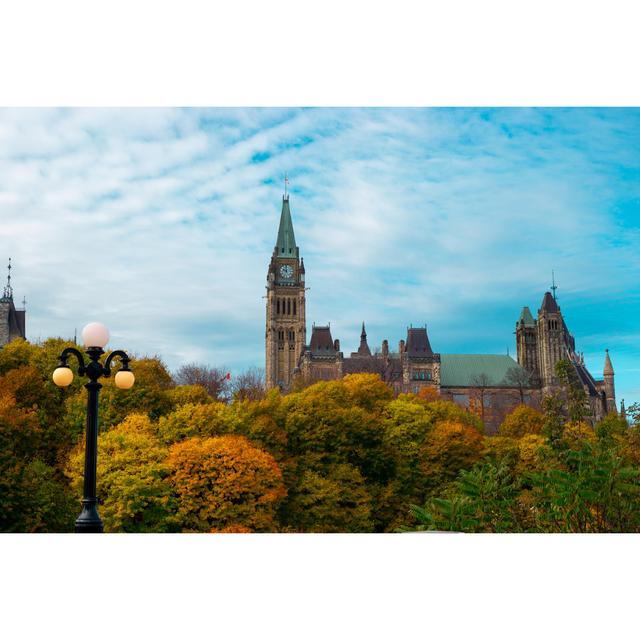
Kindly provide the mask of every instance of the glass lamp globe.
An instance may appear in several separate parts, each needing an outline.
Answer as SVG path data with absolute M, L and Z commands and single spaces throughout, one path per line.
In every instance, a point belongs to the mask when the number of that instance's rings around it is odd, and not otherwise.
M 52 377 L 55 384 L 60 387 L 66 387 L 70 385 L 73 379 L 73 374 L 72 370 L 68 367 L 57 367 L 54 371 Z
M 133 372 L 121 370 L 116 373 L 115 378 L 115 384 L 118 388 L 126 390 L 132 388 L 134 383 L 135 379 Z
M 91 322 L 84 327 L 82 331 L 82 339 L 85 347 L 96 347 L 103 348 L 107 345 L 110 336 L 108 328 L 104 324 L 97 322 Z

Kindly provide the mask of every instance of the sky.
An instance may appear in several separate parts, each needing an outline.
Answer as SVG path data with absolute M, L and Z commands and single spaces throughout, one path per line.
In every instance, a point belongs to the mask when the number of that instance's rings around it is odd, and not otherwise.
M 192 361 L 239 371 L 251 366 L 264 367 L 264 298 L 267 268 L 277 232 L 286 172 L 295 233 L 306 268 L 308 326 L 328 323 L 346 353 L 357 349 L 363 319 L 372 348 L 387 338 L 392 348 L 406 335 L 407 326 L 427 326 L 433 350 L 443 353 L 515 353 L 515 323 L 524 304 L 536 314 L 554 269 L 560 307 L 593 376 L 601 379 L 606 347 L 615 368 L 617 400 L 640 402 L 640 148 L 640 109 L 535 108 L 189 109 L 53 109 L 0 109 L 0 264 L 11 256 L 14 299 L 27 299 L 27 337 L 34 341 L 51 336 L 71 337 L 89 321 L 102 321 L 111 329 L 111 348 L 124 348 L 139 355 L 159 355 L 171 369 Z

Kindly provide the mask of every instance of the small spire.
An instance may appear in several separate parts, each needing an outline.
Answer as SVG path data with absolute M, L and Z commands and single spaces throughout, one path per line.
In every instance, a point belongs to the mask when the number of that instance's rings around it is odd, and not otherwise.
M 626 411 L 624 401 L 624 399 L 621 400 L 620 416 L 624 419 L 626 419 Z
M 284 182 L 284 196 L 286 200 L 288 197 L 288 186 L 289 182 L 288 177 L 286 172 L 285 171 Z
M 4 289 L 3 295 L 3 299 L 11 300 L 13 296 L 13 292 L 11 284 L 11 271 L 12 267 L 11 262 L 11 258 L 9 258 L 8 266 L 7 268 L 8 270 L 7 283 Z
M 361 338 L 366 339 L 366 335 L 365 324 L 363 320 L 362 325 Z
M 553 293 L 553 298 L 555 302 L 557 300 L 556 291 L 558 287 L 557 286 L 555 283 L 555 279 L 554 270 L 552 270 L 552 284 L 551 289 Z
M 605 376 L 610 375 L 614 375 L 614 372 L 610 358 L 608 349 L 606 349 L 605 361 L 604 368 L 603 372 Z
M 367 336 L 365 328 L 365 324 L 363 320 L 362 324 L 361 339 L 359 348 L 357 354 L 363 356 L 371 356 L 371 352 L 367 342 Z

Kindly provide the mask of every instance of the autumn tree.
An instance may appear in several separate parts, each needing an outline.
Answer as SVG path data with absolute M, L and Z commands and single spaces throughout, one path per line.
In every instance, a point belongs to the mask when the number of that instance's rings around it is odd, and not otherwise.
M 499 428 L 499 435 L 509 437 L 520 438 L 528 434 L 541 434 L 546 420 L 543 414 L 528 406 L 521 404 L 514 409 L 511 413 L 507 415 Z
M 227 435 L 213 438 L 191 438 L 171 446 L 167 463 L 171 471 L 170 481 L 178 501 L 177 517 L 183 530 L 204 532 L 234 526 L 241 526 L 257 532 L 277 530 L 275 515 L 278 503 L 286 494 L 281 471 L 273 457 L 268 453 L 255 447 L 243 436 Z
M 293 531 L 322 533 L 341 532 L 368 532 L 373 530 L 373 522 L 371 516 L 371 498 L 367 490 L 364 479 L 357 469 L 347 464 L 337 464 L 328 468 L 325 475 L 307 468 L 295 486 L 289 491 L 289 495 L 282 507 L 282 519 L 284 526 Z
M 147 414 L 130 414 L 123 422 L 107 432 L 101 434 L 98 440 L 97 493 L 100 502 L 99 511 L 107 532 L 167 532 L 180 530 L 175 514 L 177 507 L 170 482 L 166 479 L 170 471 L 165 461 L 169 450 L 156 439 L 151 421 Z M 67 469 L 67 474 L 79 501 L 82 494 L 84 458 L 84 447 L 82 443 L 70 458 Z

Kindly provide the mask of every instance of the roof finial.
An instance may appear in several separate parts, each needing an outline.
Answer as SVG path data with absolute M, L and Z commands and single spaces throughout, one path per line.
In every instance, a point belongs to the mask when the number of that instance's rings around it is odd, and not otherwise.
M 552 270 L 552 284 L 551 289 L 553 292 L 553 296 L 554 300 L 557 300 L 556 293 L 557 288 L 558 288 L 555 282 L 554 270 Z
M 8 272 L 7 283 L 4 289 L 3 298 L 8 299 L 12 299 L 13 293 L 11 283 L 11 268 L 12 270 L 11 262 L 11 258 L 9 258 L 8 267 Z
M 289 182 L 288 177 L 286 172 L 285 171 L 284 182 L 284 196 L 286 200 L 288 197 L 288 186 Z

